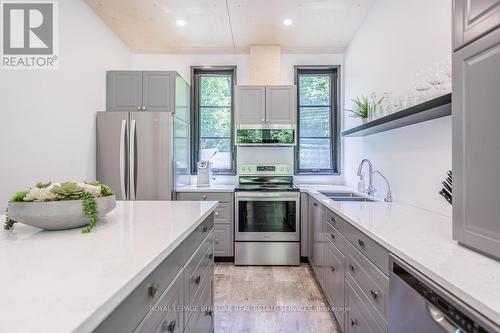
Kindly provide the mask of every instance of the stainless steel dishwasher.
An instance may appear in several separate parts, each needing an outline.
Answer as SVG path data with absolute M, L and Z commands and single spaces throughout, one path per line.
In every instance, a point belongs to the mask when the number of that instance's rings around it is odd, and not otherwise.
M 491 323 L 481 315 L 445 290 L 421 274 L 398 258 L 391 256 L 390 263 L 391 270 L 390 277 L 389 333 L 424 333 L 441 333 L 445 332 L 454 333 L 465 333 L 500 332 L 500 328 Z

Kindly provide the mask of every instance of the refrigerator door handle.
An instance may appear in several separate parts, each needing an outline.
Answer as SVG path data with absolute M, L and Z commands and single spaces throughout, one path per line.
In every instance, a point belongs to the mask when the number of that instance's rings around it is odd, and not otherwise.
M 131 200 L 135 200 L 136 198 L 136 186 L 135 182 L 136 174 L 136 156 L 135 152 L 136 130 L 136 120 L 131 120 L 131 124 L 130 145 L 130 152 L 129 154 L 130 158 L 129 162 L 130 176 L 130 188 L 129 199 Z
M 120 140 L 120 144 L 119 157 L 120 161 L 119 165 L 120 169 L 120 182 L 121 196 L 122 200 L 127 200 L 126 187 L 125 162 L 126 164 L 125 157 L 125 152 L 126 136 L 127 120 L 123 119 L 121 123 Z

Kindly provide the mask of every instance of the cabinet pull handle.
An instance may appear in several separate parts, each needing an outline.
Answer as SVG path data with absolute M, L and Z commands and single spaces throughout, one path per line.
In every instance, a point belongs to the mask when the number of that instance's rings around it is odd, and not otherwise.
M 211 253 L 207 255 L 208 259 L 211 259 L 209 260 L 213 259 L 213 253 Z
M 142 109 L 142 107 L 138 107 L 137 110 L 137 111 L 141 111 Z
M 356 319 L 351 319 L 350 322 L 351 326 L 358 326 L 358 320 Z
M 333 273 L 334 271 L 335 273 L 335 267 L 334 266 L 330 266 L 330 267 Z
M 148 296 L 149 294 L 150 298 L 154 298 L 155 297 L 157 292 L 159 288 L 159 283 L 157 282 L 153 282 L 148 288 Z
M 352 270 L 350 271 L 354 273 L 355 269 L 355 267 L 351 264 L 349 264 L 349 269 Z
M 262 117 L 261 122 L 265 122 L 265 118 L 263 118 Z
M 206 310 L 205 312 L 205 316 L 213 316 L 213 310 Z
M 330 234 L 331 238 L 334 240 L 336 240 L 336 238 L 334 234 Z
M 203 233 L 206 233 L 208 230 L 208 226 L 204 226 L 202 230 Z
M 202 198 L 204 200 L 208 199 L 207 198 L 207 195 L 203 195 Z
M 177 321 L 173 320 L 169 322 L 168 322 L 165 320 L 162 325 L 161 330 L 163 332 L 174 332 L 176 327 L 176 322 Z
M 214 215 L 217 216 L 219 216 L 220 215 L 218 211 L 216 211 Z
M 318 206 L 318 205 L 315 201 L 313 204 L 314 206 Z
M 217 245 L 221 242 L 220 241 L 216 239 L 215 241 L 215 245 L 216 243 Z
M 378 297 L 378 293 L 376 291 L 370 290 L 370 292 L 372 296 L 372 297 L 375 301 Z
M 201 276 L 199 275 L 194 279 L 194 283 L 197 285 L 199 285 L 201 278 Z
M 336 222 L 335 216 L 334 218 L 333 215 L 330 219 L 331 222 L 335 224 Z
M 365 242 L 363 240 L 359 239 L 358 238 L 358 242 L 359 246 L 360 246 L 364 248 L 365 246 Z
M 142 109 L 142 111 L 146 111 L 147 107 L 145 106 L 143 106 Z

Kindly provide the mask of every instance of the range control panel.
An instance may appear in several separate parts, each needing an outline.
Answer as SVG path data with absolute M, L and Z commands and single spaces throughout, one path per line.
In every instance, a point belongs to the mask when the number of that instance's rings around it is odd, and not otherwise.
M 267 175 L 288 176 L 293 176 L 293 169 L 292 165 L 285 164 L 273 165 L 261 165 L 239 165 L 239 175 Z

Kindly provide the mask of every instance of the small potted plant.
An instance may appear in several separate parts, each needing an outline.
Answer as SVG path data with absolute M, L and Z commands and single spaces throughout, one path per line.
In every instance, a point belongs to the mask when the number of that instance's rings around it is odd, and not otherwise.
M 352 109 L 347 109 L 345 110 L 351 113 L 351 117 L 356 118 L 360 118 L 365 125 L 369 118 L 373 117 L 375 113 L 383 98 L 378 101 L 370 101 L 369 97 L 362 96 L 351 100 L 354 105 Z
M 39 183 L 31 189 L 14 194 L 9 201 L 4 229 L 9 230 L 18 222 L 48 230 L 59 230 L 75 228 L 86 226 L 81 232 L 88 233 L 96 226 L 98 219 L 112 210 L 116 204 L 115 196 L 108 186 L 97 181 L 89 183 L 69 181 L 60 183 Z

